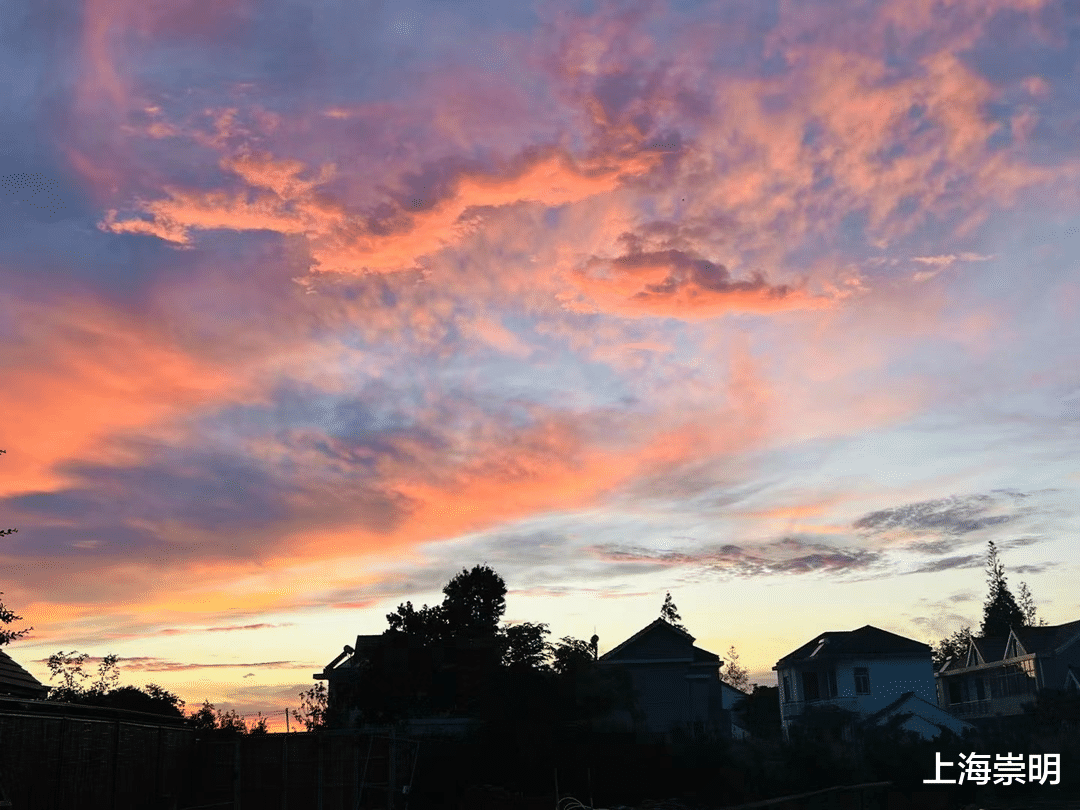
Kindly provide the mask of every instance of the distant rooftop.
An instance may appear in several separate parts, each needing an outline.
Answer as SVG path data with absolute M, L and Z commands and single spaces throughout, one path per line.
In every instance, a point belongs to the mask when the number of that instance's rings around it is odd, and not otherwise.
M 0 650 L 0 694 L 19 697 L 38 698 L 44 697 L 49 692 L 49 687 L 45 686 L 2 650 Z
M 872 626 L 867 625 L 855 630 L 847 631 L 831 631 L 815 636 L 812 640 L 780 659 L 777 665 L 821 658 L 830 658 L 839 656 L 872 655 L 896 655 L 929 656 L 932 650 L 928 645 Z

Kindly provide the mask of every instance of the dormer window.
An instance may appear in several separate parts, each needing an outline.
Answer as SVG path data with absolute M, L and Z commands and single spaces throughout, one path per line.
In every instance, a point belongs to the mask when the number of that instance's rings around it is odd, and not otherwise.
M 1009 642 L 1006 654 L 1006 658 L 1015 658 L 1019 655 L 1017 642 L 1015 638 L 1011 638 Z

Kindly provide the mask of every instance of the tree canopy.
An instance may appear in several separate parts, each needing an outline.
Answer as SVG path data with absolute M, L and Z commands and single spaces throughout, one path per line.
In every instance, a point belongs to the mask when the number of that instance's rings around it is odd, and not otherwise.
M 678 629 L 685 631 L 687 630 L 681 623 L 681 618 L 672 599 L 670 592 L 667 592 L 661 611 L 660 617 Z
M 67 653 L 61 651 L 49 657 L 47 665 L 52 673 L 50 680 L 60 678 L 60 684 L 50 689 L 47 700 L 137 711 L 173 717 L 184 717 L 184 701 L 161 686 L 151 683 L 142 689 L 132 685 L 118 686 L 119 676 L 117 665 L 119 658 L 114 654 L 105 655 L 99 664 L 97 678 L 87 686 L 86 681 L 91 676 L 82 669 L 89 658 L 87 654 L 74 651 Z
M 505 610 L 506 584 L 496 572 L 486 565 L 477 565 L 471 571 L 464 569 L 443 587 L 444 599 L 442 605 L 431 607 L 425 605 L 419 610 L 413 608 L 411 601 L 398 606 L 395 613 L 386 615 L 389 626 L 387 634 L 406 634 L 430 643 L 461 637 L 496 636 L 499 622 Z
M 1008 587 L 1004 567 L 999 558 L 995 544 L 990 540 L 987 556 L 986 568 L 989 587 L 989 595 L 984 607 L 984 615 L 980 630 L 982 637 L 1007 636 L 1011 628 L 1026 626 L 1025 616 Z
M 30 627 L 19 631 L 12 631 L 4 629 L 0 629 L 0 646 L 6 645 L 24 636 L 34 628 Z M 7 624 L 16 621 L 22 621 L 23 617 L 17 615 L 12 611 L 0 600 L 0 622 Z M 0 529 L 0 537 L 8 536 L 17 532 L 17 529 L 12 528 L 8 529 Z M 0 455 L 7 452 L 4 450 L 0 450 Z
M 972 636 L 971 627 L 967 626 L 956 631 L 950 636 L 943 639 L 937 644 L 931 644 L 933 665 L 935 670 L 939 669 L 949 657 L 962 662 L 965 660 Z
M 994 542 L 989 540 L 986 559 L 986 571 L 989 589 L 979 633 L 980 638 L 1008 636 L 1011 628 L 1031 627 L 1046 624 L 1045 620 L 1038 617 L 1036 605 L 1026 582 L 1021 582 L 1017 598 L 1013 595 L 1008 586 L 1004 567 Z M 941 667 L 949 657 L 961 660 L 965 659 L 973 634 L 970 626 L 965 626 L 935 644 L 931 644 L 935 669 Z
M 721 672 L 720 676 L 721 680 L 733 687 L 747 693 L 750 687 L 748 670 L 739 663 L 739 656 L 733 644 L 727 653 L 725 665 Z

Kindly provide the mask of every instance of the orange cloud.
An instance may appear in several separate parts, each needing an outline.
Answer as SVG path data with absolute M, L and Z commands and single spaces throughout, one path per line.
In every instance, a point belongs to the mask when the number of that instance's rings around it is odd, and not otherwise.
M 157 331 L 90 298 L 84 291 L 81 297 L 37 302 L 21 301 L 8 304 L 14 315 L 12 326 L 20 337 L 0 344 L 0 355 L 7 370 L 5 386 L 0 391 L 0 408 L 6 414 L 0 425 L 0 446 L 14 448 L 5 459 L 5 483 L 0 486 L 1 494 L 50 489 L 61 484 L 62 478 L 53 468 L 71 458 L 107 455 L 106 441 L 115 434 L 157 426 L 170 416 L 228 396 L 250 397 L 253 389 L 232 369 L 202 361 L 183 352 Z
M 733 281 L 725 267 L 676 250 L 626 255 L 608 261 L 592 260 L 581 270 L 574 271 L 569 278 L 581 293 L 586 307 L 592 303 L 605 312 L 632 317 L 675 317 L 685 319 L 708 318 L 736 311 L 768 313 L 800 309 L 821 309 L 832 305 L 829 298 L 809 294 L 805 290 L 782 285 L 770 285 L 760 273 L 745 281 Z M 582 307 L 582 298 L 575 300 L 566 296 L 573 306 Z
M 359 215 L 351 215 L 332 200 L 313 191 L 332 177 L 334 168 L 326 165 L 316 180 L 299 180 L 304 164 L 294 160 L 278 161 L 265 154 L 246 153 L 222 161 L 222 166 L 234 172 L 250 186 L 273 191 L 250 199 L 249 193 L 199 192 L 166 188 L 168 199 L 142 202 L 139 207 L 152 218 L 118 220 L 116 210 L 110 210 L 98 227 L 105 231 L 145 233 L 182 245 L 190 244 L 189 230 L 267 230 L 285 234 L 303 234 L 310 239 L 314 271 L 352 273 L 364 271 L 389 272 L 412 268 L 420 258 L 461 242 L 476 226 L 465 216 L 470 210 L 530 203 L 557 206 L 615 190 L 625 177 L 643 173 L 653 162 L 649 154 L 590 166 L 578 165 L 562 152 L 549 150 L 520 159 L 500 174 L 461 173 L 451 193 L 428 210 L 409 213 L 399 207 L 390 226 L 374 225 Z

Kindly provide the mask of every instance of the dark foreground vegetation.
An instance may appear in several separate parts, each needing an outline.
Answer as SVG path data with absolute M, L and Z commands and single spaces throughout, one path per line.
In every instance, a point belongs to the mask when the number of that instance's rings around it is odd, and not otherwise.
M 777 738 L 705 739 L 676 736 L 665 742 L 637 743 L 632 736 L 578 732 L 569 727 L 535 726 L 533 738 L 519 724 L 489 729 L 469 743 L 424 743 L 410 808 L 553 806 L 556 777 L 560 793 L 596 807 L 640 806 L 648 800 L 675 799 L 687 807 L 720 808 L 843 785 L 890 782 L 891 788 L 866 792 L 869 807 L 931 809 L 935 808 L 1051 806 L 1080 801 L 1080 781 L 1074 771 L 1080 759 L 1080 698 L 1059 696 L 1045 698 L 1036 712 L 960 737 L 946 733 L 932 742 L 893 725 L 840 732 L 841 718 L 822 715 L 786 742 Z M 935 778 L 936 754 L 945 762 L 960 763 L 959 754 L 1061 754 L 1061 773 L 1059 785 L 927 785 L 922 780 Z M 832 797 L 809 797 L 789 803 L 789 807 L 845 807 Z M 960 764 L 941 773 L 942 779 L 959 779 Z

